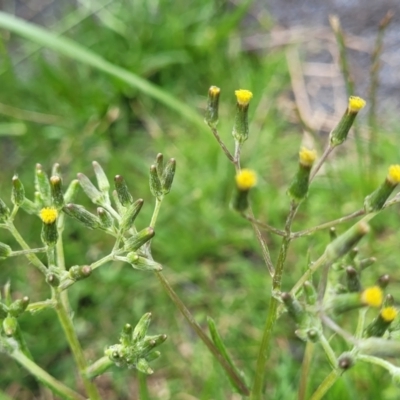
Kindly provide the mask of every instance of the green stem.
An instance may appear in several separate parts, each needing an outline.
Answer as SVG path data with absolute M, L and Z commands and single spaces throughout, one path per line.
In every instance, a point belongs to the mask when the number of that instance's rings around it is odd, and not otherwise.
M 251 400 L 261 400 L 266 370 L 266 365 L 269 355 L 272 339 L 273 329 L 277 319 L 278 303 L 278 299 L 277 297 L 280 291 L 284 265 L 286 258 L 289 245 L 291 240 L 290 237 L 291 232 L 290 231 L 293 219 L 298 209 L 298 205 L 292 202 L 288 216 L 286 220 L 285 227 L 286 236 L 283 237 L 280 250 L 272 283 L 272 290 L 270 300 L 268 313 L 258 354 L 255 376 L 251 393 Z
M 308 341 L 306 345 L 305 351 L 304 353 L 301 371 L 301 375 L 298 394 L 298 400 L 305 400 L 307 391 L 307 387 L 308 379 L 310 375 L 310 372 L 312 357 L 314 351 L 315 345 L 310 341 Z
M 228 375 L 236 384 L 236 385 L 240 390 L 241 394 L 247 396 L 249 395 L 249 390 L 243 380 L 229 364 L 221 354 L 218 350 L 214 344 L 210 339 L 203 331 L 189 311 L 181 300 L 170 285 L 164 275 L 160 272 L 156 271 L 155 273 L 164 288 L 173 302 L 177 307 L 190 325 L 209 350 L 211 352 Z
M 399 374 L 400 372 L 400 368 L 381 358 L 368 355 L 357 354 L 357 360 L 377 365 L 387 370 L 389 373 L 394 374 Z
M 64 385 L 46 372 L 19 350 L 15 350 L 9 355 L 18 362 L 27 370 L 37 379 L 59 396 L 64 399 L 73 400 L 84 400 L 85 398 L 71 389 Z
M 337 358 L 332 348 L 329 343 L 324 334 L 321 333 L 319 340 L 328 359 L 330 364 L 333 369 L 337 368 Z
M 139 391 L 139 396 L 140 400 L 150 400 L 149 391 L 148 392 L 147 381 L 147 375 L 143 373 L 138 371 Z
M 91 400 L 100 400 L 100 396 L 96 387 L 86 376 L 86 369 L 87 367 L 83 352 L 78 339 L 71 319 L 69 314 L 68 314 L 60 297 L 60 293 L 57 291 L 55 291 L 55 298 L 57 302 L 56 309 L 59 319 L 72 352 L 80 374 L 83 384 L 85 387 L 87 394 Z
M 152 216 L 150 223 L 150 227 L 153 228 L 155 228 L 156 223 L 162 203 L 163 197 L 161 199 L 157 198 L 156 197 L 156 201 Z
M 19 243 L 23 250 L 31 250 L 29 246 L 24 240 L 17 229 L 16 228 L 13 223 L 7 223 L 7 228 L 16 240 Z M 45 265 L 44 265 L 36 255 L 31 252 L 27 252 L 25 255 L 27 259 L 45 275 L 47 274 L 47 269 Z
M 311 397 L 310 400 L 319 400 L 323 398 L 323 397 L 338 379 L 340 376 L 340 372 L 336 370 L 333 370 L 324 380 L 317 389 Z
M 88 379 L 92 379 L 102 374 L 115 364 L 110 359 L 108 356 L 104 356 L 89 366 L 87 367 L 85 376 L 86 375 Z

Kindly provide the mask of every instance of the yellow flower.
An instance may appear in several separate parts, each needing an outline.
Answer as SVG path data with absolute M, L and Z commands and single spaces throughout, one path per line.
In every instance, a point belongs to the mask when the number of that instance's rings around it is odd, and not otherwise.
M 387 177 L 388 181 L 394 185 L 398 185 L 396 184 L 400 183 L 400 165 L 396 164 L 398 165 L 391 165 L 389 168 L 388 175 Z
M 314 150 L 310 150 L 304 147 L 302 147 L 299 153 L 299 156 L 300 162 L 302 165 L 311 167 L 314 162 L 316 158 L 316 151 Z
M 348 109 L 350 113 L 357 113 L 366 105 L 366 101 L 363 99 L 359 97 L 354 96 L 350 96 L 348 105 Z
M 256 185 L 257 179 L 257 177 L 255 171 L 248 169 L 242 169 L 236 176 L 236 183 L 239 190 L 243 191 L 247 191 L 249 190 Z
M 396 317 L 398 313 L 396 309 L 393 307 L 386 307 L 381 310 L 380 314 L 383 320 L 387 322 L 392 322 Z
M 383 299 L 383 293 L 380 287 L 378 286 L 374 286 L 364 290 L 361 295 L 361 299 L 364 304 L 373 307 L 380 307 L 382 303 Z
M 215 86 L 211 86 L 209 89 L 209 95 L 214 96 L 218 95 L 220 92 L 220 88 Z
M 56 209 L 49 207 L 45 207 L 47 208 L 43 208 L 40 212 L 40 217 L 43 222 L 43 223 L 48 225 L 54 223 L 58 216 L 58 213 Z
M 235 93 L 237 100 L 238 104 L 243 105 L 248 105 L 250 101 L 253 96 L 252 92 L 251 92 L 247 90 L 239 89 L 241 90 L 236 90 Z

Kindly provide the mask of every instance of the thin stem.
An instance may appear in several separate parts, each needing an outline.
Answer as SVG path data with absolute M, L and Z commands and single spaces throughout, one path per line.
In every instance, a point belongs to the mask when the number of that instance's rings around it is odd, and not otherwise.
M 327 357 L 332 368 L 335 369 L 337 368 L 337 358 L 332 348 L 329 343 L 324 334 L 321 334 L 319 337 L 319 341 L 321 344 L 324 350 Z
M 9 355 L 18 362 L 27 370 L 37 379 L 59 396 L 64 399 L 73 400 L 85 400 L 85 397 L 76 392 L 64 385 L 49 374 L 35 363 L 19 350 L 15 350 Z
M 156 201 L 152 216 L 151 218 L 150 225 L 151 228 L 155 228 L 156 223 L 159 213 L 163 199 L 164 198 L 158 199 L 160 198 L 156 198 Z
M 224 152 L 227 157 L 231 163 L 235 164 L 235 159 L 225 145 L 219 135 L 218 131 L 215 127 L 210 124 L 208 124 L 208 125 L 210 129 L 217 141 L 221 148 Z
M 264 229 L 270 232 L 282 237 L 285 236 L 285 232 L 282 230 L 276 228 L 260 221 L 254 218 L 254 217 L 247 214 L 242 214 L 243 217 L 249 221 L 255 224 L 259 227 Z
M 47 248 L 45 247 L 41 248 L 40 248 L 25 250 L 13 251 L 11 255 L 8 257 L 12 257 L 24 255 L 31 253 L 43 253 L 47 251 Z
M 322 399 L 327 392 L 333 385 L 338 379 L 340 376 L 340 372 L 336 370 L 333 370 L 324 380 L 317 389 L 311 397 L 310 400 L 318 400 Z
M 301 370 L 301 376 L 299 386 L 298 396 L 298 400 L 306 400 L 308 378 L 310 377 L 310 372 L 312 357 L 315 348 L 315 344 L 308 340 L 305 350 Z
M 334 150 L 335 146 L 333 146 L 329 143 L 328 147 L 325 150 L 323 154 L 314 167 L 310 175 L 309 181 L 311 184 L 311 182 L 314 178 L 332 151 Z
M 141 372 L 138 372 L 139 390 L 139 396 L 140 400 L 150 400 L 149 391 L 148 392 L 147 381 L 147 375 Z
M 203 331 L 189 311 L 173 289 L 165 277 L 161 272 L 156 271 L 155 273 L 157 277 L 173 302 L 178 308 L 187 321 L 199 337 L 207 347 L 217 360 L 222 367 L 240 390 L 242 395 L 249 396 L 249 390 L 243 380 L 229 364 L 221 354 L 210 339 Z
M 238 167 L 236 168 L 240 169 L 240 159 L 241 147 L 241 143 L 239 141 L 235 140 L 235 147 L 234 160 L 234 164 Z
M 291 235 L 291 239 L 293 240 L 303 236 L 306 236 L 316 232 L 320 230 L 326 229 L 350 220 L 359 216 L 361 216 L 365 214 L 365 210 L 364 209 L 360 209 L 348 215 L 316 226 L 311 228 L 296 232 L 292 233 Z
M 400 368 L 395 366 L 389 362 L 381 358 L 373 356 L 368 355 L 358 354 L 357 356 L 357 360 L 377 365 L 385 369 L 392 374 L 393 374 L 394 371 L 397 375 L 398 374 L 400 373 Z
M 278 300 L 277 296 L 280 291 L 284 265 L 286 258 L 289 245 L 291 240 L 290 237 L 290 231 L 293 220 L 299 205 L 292 202 L 291 204 L 289 213 L 286 220 L 285 227 L 286 236 L 283 237 L 274 275 L 272 283 L 272 290 L 270 300 L 268 313 L 258 354 L 255 376 L 251 393 L 251 400 L 261 400 L 266 371 L 265 367 L 268 359 L 272 340 L 273 329 L 277 318 L 278 304 Z
M 7 228 L 16 240 L 19 243 L 23 250 L 31 250 L 29 246 L 24 240 L 12 222 L 11 222 L 7 224 Z M 47 274 L 47 269 L 46 267 L 35 254 L 29 252 L 25 254 L 26 258 L 45 275 Z
M 115 364 L 110 359 L 108 356 L 104 356 L 89 366 L 87 367 L 86 372 L 85 374 L 88 379 L 92 379 L 102 374 Z
M 363 334 L 365 323 L 365 319 L 368 308 L 363 308 L 359 310 L 358 311 L 358 318 L 356 330 L 354 335 L 356 339 L 361 339 Z
M 87 394 L 91 400 L 100 400 L 100 396 L 96 387 L 86 376 L 86 369 L 87 367 L 83 352 L 78 339 L 71 319 L 69 314 L 68 314 L 60 297 L 60 293 L 58 291 L 54 291 L 55 297 L 57 302 L 56 309 L 58 316 L 73 355 L 81 377 L 84 386 L 86 390 Z
M 113 260 L 114 256 L 113 254 L 110 254 L 98 260 L 90 265 L 92 271 L 96 269 L 102 265 L 108 262 Z

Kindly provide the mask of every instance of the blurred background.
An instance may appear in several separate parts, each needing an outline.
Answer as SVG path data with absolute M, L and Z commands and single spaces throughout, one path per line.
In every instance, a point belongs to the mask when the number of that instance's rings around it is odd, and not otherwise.
M 0 33 L 0 197 L 9 203 L 12 174 L 17 173 L 25 186 L 27 197 L 33 198 L 34 165 L 39 162 L 49 174 L 53 163 L 59 162 L 66 184 L 82 172 L 94 179 L 91 163 L 94 159 L 102 165 L 111 181 L 116 174 L 124 175 L 134 197 L 146 200 L 138 219 L 138 229 L 148 226 L 154 203 L 148 187 L 148 171 L 158 152 L 177 160 L 177 171 L 172 191 L 164 200 L 153 244 L 154 258 L 164 265 L 165 274 L 205 330 L 207 314 L 214 318 L 234 359 L 249 378 L 254 374 L 255 360 L 268 305 L 270 280 L 250 225 L 229 209 L 235 171 L 201 121 L 209 85 L 221 87 L 219 132 L 229 148 L 233 147 L 231 133 L 235 104 L 234 89 L 250 89 L 254 95 L 250 108 L 250 137 L 242 150 L 243 165 L 257 170 L 260 181 L 252 199 L 257 217 L 281 229 L 290 203 L 285 193 L 297 166 L 297 153 L 301 144 L 313 145 L 321 155 L 330 129 L 338 122 L 347 104 L 347 88 L 341 72 L 339 49 L 332 28 L 332 15 L 337 15 L 345 33 L 347 59 L 355 94 L 370 100 L 372 59 L 380 23 L 390 9 L 394 13 L 382 41 L 377 89 L 371 91 L 376 103 L 376 115 L 368 108 L 361 114 L 356 131 L 321 173 L 300 211 L 294 226 L 297 231 L 360 209 L 364 199 L 384 178 L 388 165 L 399 162 L 398 116 L 400 80 L 400 6 L 398 1 L 293 1 L 289 0 L 247 1 L 116 0 L 108 1 L 0 0 L 1 10 L 48 29 L 52 34 L 66 37 L 112 63 L 147 80 L 180 102 L 177 107 L 102 71 L 3 29 Z M 221 370 L 172 304 L 153 274 L 137 271 L 126 265 L 114 263 L 102 266 L 90 278 L 74 285 L 69 291 L 75 312 L 74 320 L 88 358 L 94 361 L 102 355 L 105 346 L 116 343 L 124 323 L 135 324 L 143 313 L 151 311 L 154 317 L 149 334 L 166 333 L 169 338 L 160 349 L 163 356 L 152 364 L 155 372 L 147 381 L 153 399 L 238 399 Z M 61 331 L 51 310 L 20 320 L 29 346 L 37 362 L 64 383 L 75 385 L 74 366 Z M 284 316 L 278 323 L 276 344 L 269 365 L 267 399 L 295 399 L 304 345 L 294 335 L 295 326 Z M 390 273 L 396 289 L 399 282 L 397 251 L 399 239 L 398 208 L 387 211 L 373 221 L 373 233 L 360 246 L 360 255 L 378 257 L 378 264 L 365 272 L 364 285 L 372 284 L 382 273 Z M 396 399 L 397 393 L 384 370 L 358 365 L 328 392 L 327 399 Z M 99 231 L 90 232 L 74 221 L 68 220 L 65 236 L 67 266 L 90 263 L 109 253 L 113 242 Z M 49 291 L 40 274 L 23 258 L 13 258 L 0 264 L 0 285 L 10 280 L 14 298 L 27 295 L 35 302 L 49 297 Z M 0 388 L 14 399 L 52 399 L 51 395 L 6 355 L 0 354 Z M 289 289 L 307 266 L 307 259 L 316 260 L 330 239 L 326 231 L 295 242 L 288 256 L 288 271 L 283 289 Z M 137 399 L 137 372 L 114 369 L 97 380 L 104 399 Z M 15 221 L 31 247 L 40 247 L 40 219 L 20 212 Z M 330 370 L 322 354 L 314 360 L 310 388 L 314 390 Z M 379 139 L 374 145 L 374 166 L 369 168 L 369 146 L 371 122 Z M 280 240 L 265 235 L 275 261 Z M 77 201 L 94 211 L 95 207 L 81 193 Z M 0 231 L 0 241 L 15 246 L 6 231 Z

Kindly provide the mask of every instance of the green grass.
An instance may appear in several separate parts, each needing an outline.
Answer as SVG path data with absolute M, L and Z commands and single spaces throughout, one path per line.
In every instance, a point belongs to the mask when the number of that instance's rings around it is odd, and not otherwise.
M 137 222 L 140 228 L 148 225 L 153 207 L 153 199 L 148 188 L 148 170 L 158 151 L 177 160 L 177 172 L 172 191 L 164 201 L 153 246 L 155 259 L 163 264 L 166 275 L 205 330 L 207 314 L 213 317 L 234 359 L 249 379 L 253 376 L 257 351 L 268 306 L 270 281 L 250 225 L 230 210 L 234 171 L 201 121 L 208 87 L 213 84 L 222 88 L 219 130 L 223 139 L 232 148 L 231 132 L 235 89 L 248 88 L 255 94 L 250 107 L 251 136 L 243 149 L 243 164 L 257 170 L 260 181 L 253 198 L 256 215 L 281 229 L 290 203 L 285 192 L 296 167 L 301 129 L 286 122 L 277 105 L 277 96 L 290 88 L 284 50 L 268 54 L 245 52 L 240 48 L 240 37 L 261 28 L 245 13 L 250 1 L 236 8 L 222 2 L 204 1 L 113 2 L 95 17 L 84 8 L 85 18 L 75 10 L 69 10 L 52 32 L 64 32 L 62 39 L 43 31 L 32 31 L 1 14 L 0 25 L 16 31 L 10 37 L 3 32 L 0 65 L 2 86 L 0 103 L 13 107 L 14 113 L 4 112 L 0 126 L 11 134 L 0 138 L 0 197 L 8 201 L 13 172 L 17 172 L 24 184 L 28 195 L 32 198 L 34 164 L 40 162 L 49 172 L 54 161 L 60 163 L 66 183 L 82 171 L 92 178 L 91 161 L 98 160 L 111 178 L 117 174 L 124 175 L 134 197 L 146 200 Z M 153 398 L 183 398 L 216 399 L 231 398 L 232 389 L 221 369 L 187 325 L 151 273 L 135 271 L 127 265 L 114 263 L 103 266 L 88 279 L 73 286 L 69 292 L 75 312 L 74 320 L 84 347 L 93 359 L 99 357 L 107 344 L 115 343 L 123 323 L 135 323 L 144 312 L 153 312 L 152 333 L 167 333 L 169 338 L 161 348 L 162 357 L 153 364 L 156 373 L 147 381 Z M 361 176 L 356 160 L 344 154 L 323 180 L 317 179 L 295 222 L 296 230 L 327 221 L 362 207 L 363 199 L 374 186 Z M 66 384 L 74 385 L 73 364 L 59 326 L 53 324 L 51 310 L 33 316 L 26 315 L 20 322 L 26 329 L 27 341 L 37 362 Z M 285 317 L 278 321 L 275 343 L 267 374 L 269 399 L 296 399 L 303 345 L 294 335 L 295 326 Z M 374 233 L 360 246 L 363 256 L 377 256 L 380 263 L 367 273 L 365 284 L 373 283 L 381 273 L 396 270 L 398 257 L 395 252 L 400 236 L 393 208 L 372 222 Z M 107 252 L 113 245 L 105 235 L 83 229 L 72 220 L 65 233 L 67 265 L 89 263 Z M 381 398 L 383 387 L 377 376 L 389 384 L 390 378 L 380 370 L 358 366 L 328 393 L 327 399 Z M 34 302 L 49 296 L 47 285 L 27 261 L 21 258 L 1 262 L 0 281 L 2 285 L 10 278 L 15 295 L 29 295 Z M 284 289 L 290 289 L 305 267 L 307 250 L 315 260 L 329 241 L 328 233 L 320 232 L 295 242 L 288 256 L 289 273 L 284 280 Z M 0 386 L 6 391 L 13 383 L 20 387 L 19 399 L 39 397 L 42 391 L 32 377 L 1 353 L 0 358 Z M 130 398 L 138 390 L 136 372 L 116 369 L 98 380 L 106 399 Z M 383 162 L 377 167 L 383 178 L 388 164 L 398 162 L 399 152 L 393 136 L 387 135 L 380 145 Z M 20 213 L 16 224 L 27 232 L 27 242 L 39 246 L 40 220 Z M 315 359 L 310 387 L 315 389 L 330 370 L 321 354 Z M 277 257 L 279 239 L 267 235 L 273 261 Z M 0 242 L 10 242 L 6 232 L 0 230 Z M 82 194 L 79 201 L 94 210 Z M 386 389 L 387 399 L 395 399 Z M 45 329 L 46 339 L 38 336 Z M 26 111 L 41 113 L 41 118 Z

